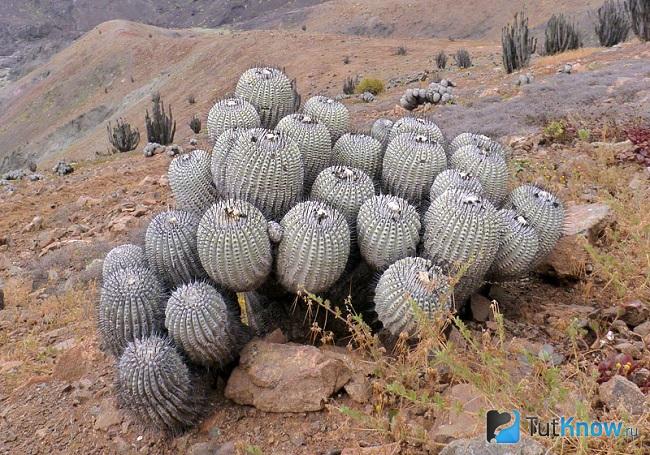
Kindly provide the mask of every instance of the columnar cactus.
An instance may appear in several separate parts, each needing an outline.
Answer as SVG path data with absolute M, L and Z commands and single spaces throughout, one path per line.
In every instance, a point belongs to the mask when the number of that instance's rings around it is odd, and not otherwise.
M 337 141 L 342 135 L 349 131 L 350 125 L 350 115 L 347 107 L 343 104 L 333 99 L 323 96 L 314 96 L 306 101 L 303 110 L 305 114 L 314 118 L 319 122 L 325 124 L 329 129 L 333 143 Z
M 281 221 L 281 225 L 284 229 L 284 235 L 278 247 L 276 274 L 279 281 L 287 290 L 296 293 L 304 290 L 315 293 L 327 290 L 340 276 L 345 269 L 350 249 L 350 232 L 347 222 L 341 213 L 325 204 L 320 202 L 309 201 L 298 204 L 289 211 Z
M 207 126 L 208 138 L 215 142 L 219 136 L 229 129 L 244 129 L 257 128 L 261 126 L 261 122 L 260 117 L 253 105 L 244 99 L 233 97 L 217 101 L 208 113 Z
M 479 287 L 484 276 L 494 261 L 498 250 L 503 221 L 494 207 L 488 200 L 475 194 L 452 188 L 433 200 L 425 216 L 425 229 L 423 243 L 424 255 L 435 263 L 451 270 L 458 269 L 469 283 L 456 288 L 455 293 L 457 300 L 461 300 L 468 296 L 474 289 Z
M 357 168 L 364 172 L 375 181 L 379 181 L 381 177 L 382 155 L 382 146 L 380 142 L 373 138 L 364 134 L 346 133 L 337 140 L 333 148 L 332 164 Z
M 312 188 L 311 197 L 314 200 L 324 202 L 339 211 L 346 219 L 351 229 L 352 234 L 356 232 L 356 226 L 357 216 L 360 208 L 364 202 L 374 196 L 374 187 L 371 178 L 361 170 L 354 168 L 343 166 L 333 166 L 326 169 L 319 174 Z
M 430 140 L 428 136 L 411 132 L 399 134 L 389 144 L 384 155 L 382 169 L 382 184 L 385 191 L 405 199 L 417 206 L 427 196 L 436 176 L 447 168 L 447 158 L 443 147 L 436 142 Z
M 242 200 L 231 199 L 218 202 L 207 210 L 198 225 L 197 238 L 198 253 L 201 263 L 208 274 L 216 283 L 236 292 L 250 291 L 260 286 L 271 271 L 272 263 L 271 246 L 267 230 L 267 223 L 261 212 L 251 204 Z
M 295 113 L 283 118 L 278 124 L 276 130 L 283 132 L 297 144 L 302 157 L 305 173 L 304 191 L 307 192 L 311 189 L 313 183 L 319 173 L 329 165 L 332 153 L 332 145 L 330 134 L 328 129 L 324 124 L 316 122 L 316 119 L 307 115 Z
M 479 179 L 469 173 L 456 170 L 457 169 L 447 169 L 439 174 L 435 179 L 430 189 L 429 200 L 432 201 L 443 193 L 449 189 L 459 189 L 479 195 L 483 195 L 483 188 Z
M 507 154 L 505 148 L 499 143 L 484 135 L 466 132 L 467 133 L 461 133 L 452 140 L 449 146 L 449 151 L 450 155 L 460 148 L 469 145 L 473 145 L 486 152 L 490 152 L 498 154 L 505 160 L 507 159 Z
M 262 127 L 269 129 L 274 129 L 280 119 L 293 112 L 295 101 L 294 89 L 291 82 L 285 74 L 277 68 L 267 67 L 256 67 L 245 71 L 241 76 L 236 86 L 235 95 L 251 103 L 259 114 Z
M 120 359 L 117 368 L 117 379 L 116 383 L 120 404 L 134 415 L 136 421 L 149 424 L 172 435 L 177 434 L 199 423 L 207 407 L 204 379 L 193 374 L 169 339 L 158 336 L 152 336 L 129 344 Z
M 161 213 L 152 219 L 146 232 L 145 243 L 145 252 L 149 266 L 170 288 L 205 277 L 205 272 L 201 266 L 197 250 L 197 231 L 200 219 L 195 213 L 176 210 L 169 210 Z
M 446 140 L 440 128 L 433 122 L 427 119 L 412 117 L 409 116 L 401 118 L 394 122 L 390 134 L 389 139 L 392 140 L 400 134 L 408 132 L 413 132 L 428 136 L 430 140 L 440 143 L 441 146 L 446 147 Z
M 374 138 L 378 140 L 384 147 L 388 144 L 390 136 L 391 129 L 393 125 L 393 121 L 389 119 L 385 118 L 379 118 L 374 122 L 372 126 L 370 135 Z
M 436 266 L 429 260 L 418 257 L 408 257 L 399 260 L 392 264 L 381 276 L 377 284 L 374 298 L 375 310 L 385 329 L 396 336 L 403 332 L 413 335 L 417 328 L 417 320 L 414 306 L 419 308 L 425 316 L 430 317 L 437 311 L 446 311 L 452 308 L 450 280 L 443 272 L 441 268 Z
M 207 208 L 214 203 L 217 195 L 212 179 L 211 170 L 211 161 L 210 154 L 202 150 L 197 150 L 175 157 L 170 164 L 168 174 L 170 187 L 177 203 L 177 208 L 183 210 L 194 212 L 200 216 Z
M 246 200 L 261 210 L 265 217 L 276 220 L 280 218 L 301 199 L 303 191 L 304 170 L 300 151 L 296 143 L 283 133 L 261 129 L 253 129 L 240 133 L 226 159 L 225 191 L 228 197 Z
M 539 237 L 539 246 L 537 254 L 533 262 L 536 264 L 548 254 L 552 250 L 562 234 L 565 218 L 564 208 L 562 202 L 554 195 L 550 192 L 533 185 L 523 185 L 513 190 L 504 204 L 504 209 L 511 209 L 520 214 L 535 228 Z
M 120 355 L 129 342 L 160 332 L 164 325 L 164 288 L 155 275 L 149 268 L 135 266 L 129 268 L 117 269 L 104 278 L 102 285 L 100 300 L 98 308 L 98 327 L 103 343 L 108 351 L 117 356 Z
M 406 200 L 392 195 L 380 195 L 367 200 L 360 208 L 357 220 L 358 241 L 361 253 L 369 265 L 377 269 L 383 269 L 399 259 L 410 256 L 414 256 L 420 239 L 419 234 L 421 226 L 419 215 L 413 206 L 409 205 Z
M 530 272 L 534 260 L 538 252 L 539 244 L 539 238 L 533 226 L 528 222 L 524 216 L 518 214 L 513 210 L 500 210 L 499 213 L 503 219 L 503 230 L 497 254 L 489 273 L 490 277 L 494 279 L 501 280 L 516 278 Z
M 113 272 L 118 269 L 125 268 L 142 267 L 146 267 L 146 261 L 142 247 L 131 244 L 125 244 L 116 247 L 109 251 L 105 258 L 103 263 L 102 274 L 103 279 L 105 279 Z
M 165 312 L 165 325 L 171 337 L 183 350 L 193 362 L 210 367 L 222 368 L 233 362 L 244 345 L 248 341 L 249 336 L 239 317 L 237 304 L 226 295 L 219 292 L 212 286 L 204 282 L 195 282 L 178 287 L 168 300 Z
M 459 171 L 469 173 L 477 177 L 480 181 L 484 191 L 485 196 L 496 206 L 500 206 L 508 193 L 508 169 L 505 161 L 499 153 L 482 150 L 473 145 L 470 145 L 461 147 L 454 152 L 450 159 L 450 167 Z

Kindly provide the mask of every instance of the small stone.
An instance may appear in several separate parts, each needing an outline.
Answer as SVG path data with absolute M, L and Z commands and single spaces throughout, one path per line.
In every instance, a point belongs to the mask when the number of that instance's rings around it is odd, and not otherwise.
M 565 356 L 557 352 L 553 346 L 549 344 L 543 344 L 538 354 L 539 358 L 548 362 L 554 366 L 560 365 L 564 360 Z
M 363 404 L 367 403 L 370 399 L 372 395 L 372 389 L 370 383 L 366 377 L 359 373 L 355 373 L 352 377 L 350 381 L 344 386 L 344 389 L 351 399 L 358 403 Z
M 613 347 L 621 353 L 630 355 L 633 359 L 640 359 L 642 355 L 640 349 L 632 343 L 628 342 L 624 342 L 618 344 Z
M 114 438 L 113 442 L 115 446 L 115 451 L 120 454 L 127 454 L 130 452 L 131 448 L 127 442 L 126 442 L 122 437 L 118 436 Z
M 122 421 L 122 417 L 118 410 L 114 407 L 110 400 L 104 400 L 101 405 L 95 422 L 94 427 L 96 430 L 107 431 L 110 427 L 119 425 Z
M 646 335 L 650 334 L 650 320 L 648 320 L 636 326 L 633 330 L 633 332 L 641 336 L 641 337 L 645 337 Z M 0 308 L 1 310 L 1 306 L 0 304 Z
M 191 144 L 189 145 L 195 146 L 199 143 L 198 142 L 196 138 L 190 138 L 189 142 Z
M 440 455 L 521 455 L 543 455 L 547 453 L 545 448 L 539 443 L 534 440 L 527 438 L 522 439 L 519 443 L 514 444 L 502 445 L 487 442 L 485 436 L 481 436 L 470 439 L 459 439 L 452 442 L 441 450 Z
M 73 172 L 74 168 L 69 164 L 64 161 L 59 161 L 53 168 L 52 170 L 56 175 L 63 176 L 67 175 Z
M 600 385 L 599 390 L 600 400 L 611 410 L 621 408 L 626 412 L 632 415 L 642 415 L 645 411 L 645 407 L 644 403 L 646 398 L 637 385 L 620 375 L 617 375 L 608 381 Z
M 471 297 L 471 302 L 470 302 L 472 314 L 474 320 L 480 322 L 484 322 L 491 318 L 492 314 L 491 308 L 491 304 L 490 300 L 482 295 L 478 294 L 473 294 Z
M 435 422 L 429 433 L 429 437 L 434 444 L 439 443 L 446 443 L 451 440 L 470 436 L 480 431 L 484 424 L 484 420 L 479 417 L 480 412 L 488 406 L 487 402 L 480 392 L 471 384 L 464 383 L 454 385 L 446 390 L 442 395 L 449 401 L 449 408 L 436 417 Z
M 47 435 L 48 431 L 47 429 L 43 428 L 36 430 L 35 435 L 40 439 L 42 439 Z
M 216 445 L 214 442 L 200 442 L 195 444 L 194 444 L 188 449 L 187 454 L 190 455 L 212 455 L 215 453 Z
M 399 443 L 392 443 L 392 444 L 377 446 L 366 447 L 350 448 L 346 448 L 341 451 L 339 455 L 399 455 L 401 452 L 401 447 Z M 359 445 L 365 445 L 365 444 L 359 441 Z
M 33 173 L 36 172 L 37 168 L 37 164 L 33 162 L 30 162 L 28 165 L 28 170 Z
M 224 443 L 217 447 L 217 448 L 213 455 L 235 455 L 239 452 L 236 451 L 236 447 L 234 441 L 229 441 Z
M 158 184 L 162 187 L 166 187 L 169 185 L 169 181 L 167 176 L 166 174 L 162 174 L 158 180 Z
M 24 363 L 23 361 L 17 360 L 15 361 L 8 361 L 0 362 L 0 373 L 4 374 L 5 373 L 9 373 L 14 371 Z
M 75 338 L 71 338 L 66 340 L 65 340 L 55 344 L 52 346 L 54 350 L 61 351 L 65 351 L 70 349 L 76 346 L 76 342 Z
M 635 370 L 630 374 L 629 379 L 639 387 L 646 387 L 650 386 L 650 370 L 643 368 Z
M 43 218 L 40 216 L 35 216 L 31 222 L 23 228 L 22 233 L 29 232 L 34 232 L 39 230 L 42 229 L 43 223 Z
M 157 183 L 155 179 L 150 176 L 145 176 L 139 183 L 138 185 L 141 186 L 153 185 Z

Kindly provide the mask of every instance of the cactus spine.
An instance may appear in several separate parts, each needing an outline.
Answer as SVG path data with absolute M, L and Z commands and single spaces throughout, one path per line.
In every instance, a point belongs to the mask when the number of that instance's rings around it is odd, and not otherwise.
M 474 175 L 480 180 L 485 196 L 495 205 L 500 206 L 507 195 L 508 189 L 507 185 L 508 175 L 508 170 L 506 162 L 499 154 L 482 150 L 477 147 L 472 145 L 461 147 L 453 153 L 450 159 L 450 167 L 454 169 Z
M 131 244 L 125 244 L 116 247 L 109 251 L 105 258 L 102 268 L 102 276 L 104 280 L 113 272 L 118 269 L 124 268 L 141 267 L 146 267 L 146 261 L 142 247 Z
M 517 278 L 529 272 L 530 271 L 539 248 L 539 239 L 537 233 L 530 223 L 522 215 L 518 215 L 514 210 L 500 210 L 499 213 L 503 219 L 503 231 L 497 254 L 489 273 L 490 277 L 499 280 Z
M 257 128 L 261 126 L 261 121 L 258 113 L 253 105 L 244 99 L 234 97 L 217 101 L 208 113 L 207 126 L 208 136 L 210 140 L 214 141 L 227 130 L 232 129 L 244 129 Z
M 339 102 L 324 96 L 314 96 L 306 101 L 303 110 L 305 114 L 315 118 L 318 122 L 326 125 L 330 132 L 333 144 L 344 134 L 349 131 L 350 125 L 350 115 L 346 106 Z
M 193 212 L 200 216 L 215 200 L 217 195 L 212 179 L 210 167 L 211 158 L 209 153 L 198 149 L 174 158 L 170 164 L 168 175 L 171 189 L 179 209 Z
M 455 169 L 447 169 L 439 174 L 435 179 L 430 189 L 429 200 L 432 201 L 449 189 L 460 189 L 470 193 L 474 193 L 478 195 L 483 195 L 483 189 L 479 179 L 468 173 L 459 171 Z
M 382 154 L 382 147 L 380 142 L 369 136 L 361 134 L 346 133 L 337 140 L 333 148 L 333 155 L 332 162 L 336 165 L 357 168 L 364 172 L 375 181 L 379 181 L 381 177 Z
M 284 73 L 277 68 L 267 67 L 255 67 L 244 72 L 237 83 L 235 95 L 247 101 L 254 106 L 260 117 L 262 127 L 269 129 L 274 129 L 280 119 L 293 112 L 296 102 L 293 84 Z

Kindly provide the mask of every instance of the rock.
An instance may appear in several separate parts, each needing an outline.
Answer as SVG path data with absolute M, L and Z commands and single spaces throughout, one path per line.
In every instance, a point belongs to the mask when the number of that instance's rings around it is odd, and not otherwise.
M 138 185 L 140 186 L 155 185 L 157 182 L 153 177 L 149 176 L 145 176 L 139 183 Z
M 8 172 L 2 175 L 2 179 L 5 180 L 19 180 L 26 176 L 27 172 L 23 169 L 17 169 Z
M 48 431 L 47 429 L 43 428 L 36 430 L 35 435 L 40 439 L 42 439 L 47 435 Z
M 340 455 L 399 455 L 401 452 L 401 447 L 399 443 L 392 443 L 392 444 L 377 446 L 370 447 L 348 448 L 343 449 L 340 453 Z
M 633 371 L 628 378 L 635 384 L 640 387 L 646 387 L 650 386 L 650 370 L 645 368 L 641 368 Z
M 610 207 L 604 204 L 586 204 L 567 207 L 563 237 L 559 240 L 554 249 L 543 262 L 537 270 L 543 274 L 562 280 L 577 280 L 583 278 L 586 270 L 590 267 L 588 254 L 585 250 L 585 243 L 594 243 L 606 228 L 614 223 L 614 217 Z
M 644 413 L 646 407 L 644 403 L 646 398 L 637 385 L 620 375 L 615 375 L 613 378 L 599 386 L 599 395 L 602 402 L 611 410 L 621 408 L 626 412 L 632 415 L 640 415 Z
M 472 439 L 461 439 L 454 441 L 441 450 L 440 455 L 542 455 L 547 453 L 545 448 L 540 444 L 534 440 L 525 438 L 516 444 L 496 444 L 487 442 L 485 436 L 480 436 Z
M 57 343 L 52 346 L 52 348 L 58 351 L 66 351 L 76 346 L 76 342 L 75 338 L 71 338 Z
M 650 320 L 648 320 L 636 326 L 633 330 L 633 332 L 641 336 L 641 337 L 645 337 L 646 335 L 650 334 Z M 1 293 L 0 295 L 0 303 L 1 301 Z M 0 305 L 0 310 L 1 308 L 1 303 Z
M 171 157 L 175 156 L 179 154 L 183 153 L 183 149 L 178 145 L 174 144 L 166 147 L 165 148 L 166 154 Z
M 195 444 L 194 444 L 188 449 L 187 454 L 190 455 L 214 455 L 217 447 L 216 443 L 212 442 L 200 442 Z
M 33 162 L 30 162 L 28 165 L 28 170 L 33 173 L 36 172 L 37 168 L 37 164 Z
M 57 175 L 62 176 L 67 175 L 73 172 L 74 168 L 69 164 L 64 161 L 60 161 L 53 167 L 52 171 Z
M 143 155 L 146 157 L 151 157 L 155 154 L 161 152 L 163 148 L 160 144 L 156 143 L 148 142 L 143 149 Z
M 162 174 L 158 180 L 158 185 L 160 185 L 162 187 L 167 187 L 169 184 L 168 176 L 166 174 Z
M 628 354 L 635 359 L 640 359 L 642 355 L 640 349 L 632 343 L 628 342 L 624 342 L 618 344 L 614 346 L 614 349 L 624 354 Z
M 38 181 L 43 179 L 45 177 L 41 174 L 37 173 L 34 173 L 29 175 L 28 174 L 27 179 L 30 181 Z
M 481 409 L 489 409 L 489 404 L 478 390 L 472 384 L 458 384 L 449 388 L 443 393 L 443 397 L 448 401 L 448 406 L 438 417 L 437 415 L 433 426 L 429 432 L 429 438 L 433 440 L 433 443 L 446 443 L 451 440 L 465 437 L 469 437 L 480 432 L 484 432 L 484 419 L 480 417 Z
M 198 143 L 197 139 L 195 138 L 190 138 L 189 142 L 191 146 L 196 146 Z
M 635 327 L 647 321 L 650 317 L 650 308 L 639 300 L 631 300 L 620 305 L 618 315 L 622 321 L 631 326 Z
M 370 92 L 366 91 L 360 95 L 360 99 L 365 102 L 367 103 L 371 102 L 375 100 L 375 96 Z
M 33 232 L 37 231 L 41 229 L 43 225 L 43 218 L 40 216 L 35 216 L 32 221 L 23 228 L 22 232 L 24 233 L 29 232 Z
M 115 408 L 109 399 L 105 399 L 100 406 L 94 425 L 95 430 L 107 431 L 110 427 L 119 425 L 122 421 L 122 417 L 118 410 Z
M 0 362 L 0 374 L 2 374 L 9 373 L 14 371 L 18 368 L 25 362 L 22 361 L 17 360 L 13 361 L 6 361 Z
M 491 318 L 492 313 L 491 308 L 491 301 L 487 298 L 479 294 L 472 294 L 470 303 L 473 319 L 479 322 L 484 322 Z
M 571 74 L 573 67 L 573 65 L 571 64 L 565 64 L 556 72 L 560 73 Z
M 363 404 L 367 403 L 370 399 L 372 395 L 372 390 L 371 385 L 366 376 L 359 373 L 353 374 L 351 379 L 344 387 L 344 389 L 351 399 L 358 403 Z
M 538 353 L 539 358 L 546 361 L 554 366 L 560 365 L 564 360 L 565 356 L 557 352 L 553 346 L 549 344 L 545 344 L 541 346 L 541 347 Z
M 212 454 L 215 455 L 235 455 L 238 453 L 236 449 L 236 447 L 234 441 L 229 441 L 224 443 L 217 447 L 216 451 Z
M 225 396 L 239 404 L 250 405 L 267 412 L 293 412 L 316 411 L 323 409 L 325 401 L 334 393 L 341 389 L 350 379 L 351 372 L 343 361 L 327 356 L 313 346 L 268 343 L 262 340 L 253 340 L 245 346 L 240 355 L 240 363 L 230 376 L 225 391 Z

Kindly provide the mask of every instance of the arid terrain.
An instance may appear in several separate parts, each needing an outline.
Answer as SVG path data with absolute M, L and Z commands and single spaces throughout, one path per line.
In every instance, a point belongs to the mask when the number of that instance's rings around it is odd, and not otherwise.
M 88 31 L 44 63 L 0 90 L 0 170 L 4 172 L 36 163 L 42 179 L 5 181 L 0 188 L 0 287 L 5 293 L 0 309 L 0 454 L 114 453 L 269 454 L 436 454 L 452 441 L 484 436 L 485 411 L 492 408 L 521 409 L 545 419 L 569 414 L 592 420 L 623 420 L 640 431 L 636 439 L 525 437 L 528 453 L 641 454 L 650 452 L 650 324 L 650 167 L 634 155 L 641 149 L 629 140 L 631 127 L 650 128 L 650 45 L 634 38 L 612 48 L 588 47 L 553 56 L 534 56 L 526 72 L 535 76 L 531 84 L 520 86 L 501 67 L 500 29 L 517 8 L 504 1 L 489 6 L 490 13 L 474 14 L 471 2 L 387 2 L 334 0 L 325 2 L 269 2 L 261 12 L 221 11 L 214 22 L 205 19 L 209 2 L 192 2 L 202 21 L 162 13 L 160 25 L 196 28 L 168 29 L 119 19 L 96 24 L 97 16 L 78 18 L 76 30 Z M 565 236 L 550 259 L 531 278 L 498 285 L 472 300 L 471 311 L 415 348 L 377 345 L 370 335 L 356 331 L 351 338 L 338 329 L 333 340 L 297 310 L 295 320 L 303 322 L 313 344 L 349 345 L 356 352 L 338 354 L 364 366 L 359 390 L 340 389 L 319 412 L 268 413 L 224 399 L 225 375 L 213 383 L 213 411 L 197 429 L 172 439 L 146 429 L 119 410 L 114 393 L 114 359 L 100 350 L 95 321 L 103 256 L 116 244 L 142 241 L 144 229 L 154 214 L 174 204 L 166 174 L 171 158 L 164 154 L 144 158 L 144 113 L 155 90 L 172 106 L 178 129 L 174 141 L 185 149 L 212 149 L 204 129 L 196 136 L 187 124 L 194 114 L 204 122 L 213 103 L 232 91 L 241 72 L 260 62 L 281 67 L 295 80 L 303 101 L 314 94 L 340 95 L 345 77 L 370 76 L 385 80 L 388 89 L 369 104 L 353 96 L 344 99 L 357 130 L 367 130 L 377 117 L 396 119 L 407 114 L 397 103 L 406 88 L 425 86 L 438 77 L 455 82 L 456 104 L 419 108 L 414 114 L 431 117 L 450 138 L 463 131 L 481 132 L 501 141 L 510 151 L 511 188 L 522 182 L 537 182 L 555 191 L 570 210 Z M 119 117 L 139 128 L 143 138 L 135 151 L 107 156 L 106 124 Z M 531 26 L 538 31 L 550 14 L 559 10 L 583 18 L 598 2 L 543 1 L 529 6 Z M 470 51 L 474 66 L 460 70 L 452 60 L 446 70 L 435 70 L 435 55 L 442 49 L 450 55 L 462 47 Z M 618 373 L 638 388 L 608 395 L 600 385 Z M 73 164 L 73 174 L 57 176 L 50 169 L 61 159 Z M 156 13 L 151 2 L 140 2 L 152 24 Z M 557 72 L 566 63 L 573 64 L 571 75 Z M 239 25 L 214 29 L 200 28 L 234 22 Z M 429 363 L 430 349 L 444 353 Z M 406 56 L 395 53 L 399 45 L 407 48 Z

